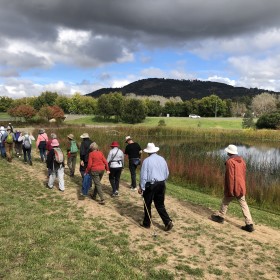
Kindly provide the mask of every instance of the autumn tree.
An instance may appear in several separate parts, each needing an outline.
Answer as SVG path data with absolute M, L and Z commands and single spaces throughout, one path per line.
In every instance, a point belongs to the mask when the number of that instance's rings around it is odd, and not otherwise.
M 62 109 L 59 106 L 55 105 L 53 106 L 45 106 L 40 109 L 38 113 L 38 114 L 40 117 L 49 121 L 51 119 L 57 119 L 55 120 L 60 121 L 64 119 L 64 113 Z
M 255 116 L 260 116 L 263 114 L 272 112 L 277 110 L 277 103 L 278 103 L 277 99 L 274 95 L 267 93 L 261 93 L 263 94 L 256 95 L 252 100 L 252 111 L 254 112 Z

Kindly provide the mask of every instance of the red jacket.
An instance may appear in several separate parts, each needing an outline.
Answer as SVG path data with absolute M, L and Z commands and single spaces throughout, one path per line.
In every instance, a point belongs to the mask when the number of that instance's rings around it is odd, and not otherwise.
M 89 155 L 88 164 L 86 169 L 86 173 L 88 173 L 91 171 L 101 171 L 105 170 L 107 171 L 109 170 L 108 163 L 102 152 L 98 150 L 95 150 L 89 153 Z
M 226 162 L 225 182 L 224 189 L 224 195 L 227 197 L 238 197 L 245 196 L 246 194 L 246 164 L 242 157 L 238 156 L 231 156 Z

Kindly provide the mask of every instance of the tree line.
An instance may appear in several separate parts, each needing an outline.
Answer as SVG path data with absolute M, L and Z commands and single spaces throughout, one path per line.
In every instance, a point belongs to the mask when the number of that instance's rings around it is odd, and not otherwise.
M 190 100 L 182 101 L 180 97 L 165 98 L 160 96 L 137 96 L 133 94 L 123 95 L 119 92 L 112 92 L 107 94 L 103 94 L 97 98 L 86 96 L 76 93 L 70 97 L 47 91 L 42 93 L 37 97 L 28 97 L 16 99 L 0 96 L 0 112 L 8 112 L 10 116 L 23 120 L 29 121 L 35 118 L 39 118 L 49 120 L 53 118 L 62 120 L 65 114 L 74 114 L 95 115 L 107 120 L 112 120 L 116 122 L 135 123 L 142 122 L 146 116 L 163 116 L 186 117 L 191 114 L 196 114 L 202 117 L 244 117 L 244 127 L 253 127 L 252 119 L 270 113 L 279 113 L 280 103 L 278 96 L 267 93 L 262 93 L 251 98 L 245 97 L 236 101 L 229 99 L 222 99 L 214 94 L 198 99 L 194 98 Z

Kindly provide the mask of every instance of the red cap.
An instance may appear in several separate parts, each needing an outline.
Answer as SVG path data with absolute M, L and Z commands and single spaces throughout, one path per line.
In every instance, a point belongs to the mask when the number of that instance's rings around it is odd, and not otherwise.
M 111 145 L 109 146 L 114 147 L 119 147 L 119 143 L 117 141 L 113 141 Z

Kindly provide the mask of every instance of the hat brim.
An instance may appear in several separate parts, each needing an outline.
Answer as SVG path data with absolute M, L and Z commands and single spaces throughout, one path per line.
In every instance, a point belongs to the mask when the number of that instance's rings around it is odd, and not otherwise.
M 143 151 L 147 153 L 154 153 L 159 151 L 159 147 L 155 147 L 152 149 L 144 149 Z
M 225 151 L 230 154 L 236 155 L 239 153 L 237 151 L 235 152 L 227 148 L 226 147 Z
M 130 140 L 132 140 L 132 138 L 128 138 L 130 139 L 126 139 L 125 143 L 126 143 Z

